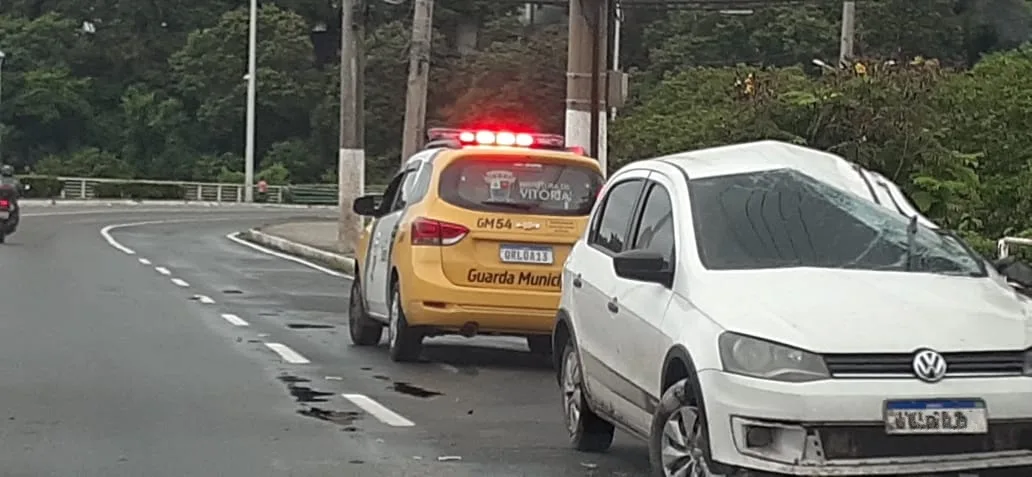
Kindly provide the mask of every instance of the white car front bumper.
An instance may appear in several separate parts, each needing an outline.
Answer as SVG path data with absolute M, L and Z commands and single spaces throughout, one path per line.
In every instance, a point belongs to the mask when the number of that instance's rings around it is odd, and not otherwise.
M 810 383 L 785 383 L 754 379 L 715 370 L 703 370 L 699 375 L 706 411 L 712 457 L 716 462 L 746 469 L 790 475 L 811 476 L 928 474 L 1032 465 L 1032 445 L 1032 377 L 975 378 L 952 378 L 932 385 L 912 379 L 833 379 Z M 883 409 L 886 399 L 941 399 L 983 399 L 989 414 L 989 433 L 979 435 L 924 435 L 888 436 L 885 431 Z M 747 446 L 745 437 L 747 425 L 775 429 L 771 443 L 763 447 Z

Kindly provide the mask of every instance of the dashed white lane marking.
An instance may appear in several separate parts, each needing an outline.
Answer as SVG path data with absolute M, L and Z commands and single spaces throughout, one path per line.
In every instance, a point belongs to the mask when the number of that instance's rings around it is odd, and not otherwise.
M 171 271 L 167 268 L 163 267 L 155 267 L 155 270 L 159 273 L 165 276 L 167 276 L 171 275 Z
M 151 263 L 148 259 L 144 258 L 139 258 L 138 260 L 141 264 L 146 265 L 151 265 Z
M 178 286 L 183 287 L 190 287 L 189 283 L 181 279 L 177 278 L 172 278 L 171 281 Z
M 309 360 L 303 356 L 287 346 L 279 343 L 273 343 L 265 342 L 265 346 L 280 356 L 285 362 L 292 364 L 310 364 Z
M 205 304 L 216 304 L 215 300 L 208 296 L 204 295 L 197 295 L 197 299 L 200 303 Z
M 225 313 L 221 315 L 223 319 L 235 326 L 241 327 L 245 327 L 249 326 L 249 323 L 238 316 L 234 314 Z
M 367 396 L 360 394 L 343 394 L 342 396 L 347 399 L 360 408 L 372 415 L 385 424 L 395 427 L 414 427 L 415 423 L 398 414 Z
M 239 237 L 240 232 L 235 232 L 225 236 L 230 240 L 241 245 L 251 248 L 262 253 L 286 260 L 292 261 L 305 266 L 329 275 L 341 278 L 353 279 L 353 276 L 342 273 L 338 271 L 327 268 L 303 259 L 273 250 L 261 246 L 247 241 Z

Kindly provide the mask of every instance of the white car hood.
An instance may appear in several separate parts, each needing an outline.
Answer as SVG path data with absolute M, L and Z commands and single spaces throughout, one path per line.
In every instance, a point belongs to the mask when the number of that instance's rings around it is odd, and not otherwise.
M 832 269 L 795 268 L 791 269 L 705 272 L 689 291 L 690 300 L 704 313 L 725 329 L 817 352 L 840 353 L 908 353 L 923 347 L 944 351 L 1019 350 L 1030 346 L 1029 301 L 998 281 L 987 278 L 958 277 L 920 273 L 863 271 Z

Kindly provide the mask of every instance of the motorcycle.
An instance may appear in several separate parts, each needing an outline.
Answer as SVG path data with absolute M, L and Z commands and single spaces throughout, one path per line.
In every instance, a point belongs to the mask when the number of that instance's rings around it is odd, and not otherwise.
M 17 199 L 21 191 L 16 190 L 14 185 L 0 185 L 0 243 L 4 243 L 7 236 L 12 234 L 16 231 L 20 221 L 20 212 Z M 24 184 L 23 189 L 28 190 L 29 186 Z

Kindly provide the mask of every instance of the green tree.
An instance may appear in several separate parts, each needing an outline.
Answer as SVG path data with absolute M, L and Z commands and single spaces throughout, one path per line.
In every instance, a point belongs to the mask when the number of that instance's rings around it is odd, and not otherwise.
M 215 26 L 191 33 L 184 47 L 173 55 L 170 61 L 177 89 L 188 110 L 195 114 L 202 128 L 198 130 L 205 142 L 203 150 L 214 152 L 243 150 L 246 88 L 247 9 L 228 11 Z M 320 91 L 319 76 L 314 68 L 313 48 L 309 36 L 309 29 L 301 16 L 274 6 L 264 6 L 260 9 L 257 77 L 256 134 L 256 150 L 259 157 L 274 143 L 294 137 L 308 136 L 309 116 Z

